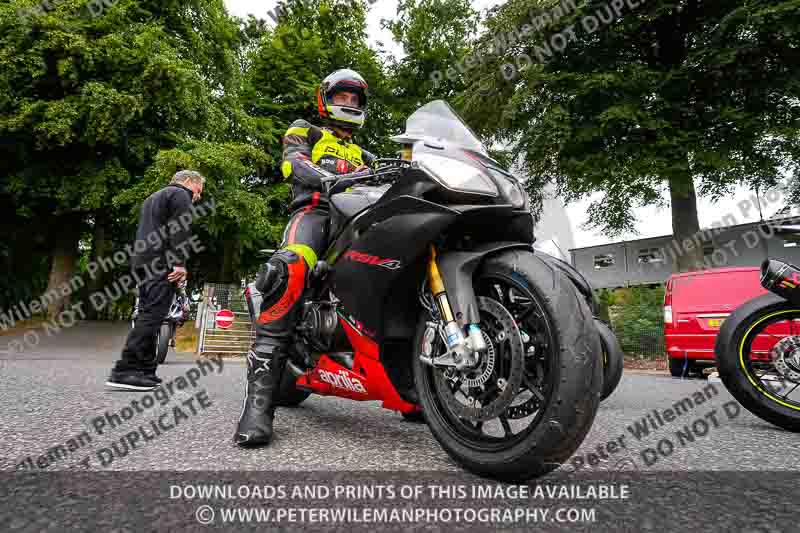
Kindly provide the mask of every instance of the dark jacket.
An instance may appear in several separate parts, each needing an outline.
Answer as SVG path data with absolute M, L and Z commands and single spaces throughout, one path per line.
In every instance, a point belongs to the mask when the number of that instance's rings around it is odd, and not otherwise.
M 291 179 L 293 198 L 290 209 L 294 210 L 314 202 L 315 193 L 322 191 L 321 178 L 352 172 L 361 165 L 371 166 L 376 157 L 350 141 L 338 138 L 330 129 L 315 126 L 304 120 L 298 120 L 291 124 L 283 138 L 283 157 L 281 171 L 285 179 Z M 327 201 L 317 195 L 319 203 L 324 207 Z
M 184 266 L 190 247 L 188 240 L 192 238 L 191 227 L 192 190 L 178 184 L 171 184 L 150 195 L 142 204 L 131 263 L 133 268 L 149 265 L 157 258 L 161 259 L 160 267 L 170 269 L 175 266 Z

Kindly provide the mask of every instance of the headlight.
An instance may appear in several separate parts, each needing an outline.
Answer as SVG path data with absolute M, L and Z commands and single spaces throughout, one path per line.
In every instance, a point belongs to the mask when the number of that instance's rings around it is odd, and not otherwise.
M 499 193 L 496 184 L 478 168 L 455 159 L 449 158 L 427 153 L 415 155 L 415 159 L 419 166 L 429 174 L 444 187 L 454 191 L 471 193 L 496 197 Z
M 504 197 L 509 200 L 513 208 L 517 209 L 525 207 L 526 196 L 517 180 L 493 168 L 488 167 L 488 170 L 495 179 Z

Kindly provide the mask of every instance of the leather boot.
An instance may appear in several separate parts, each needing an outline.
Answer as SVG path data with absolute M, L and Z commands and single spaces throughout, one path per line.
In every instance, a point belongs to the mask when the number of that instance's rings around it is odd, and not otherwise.
M 266 445 L 271 442 L 273 434 L 273 423 L 275 406 L 273 396 L 275 391 L 279 385 L 286 359 L 282 347 L 275 346 L 271 353 L 259 353 L 251 349 L 248 354 L 247 361 L 247 382 L 244 403 L 234 438 L 237 445 L 244 446 L 255 446 Z
M 274 412 L 276 402 L 274 397 L 279 387 L 292 340 L 295 326 L 301 312 L 307 273 L 307 268 L 304 259 L 293 252 L 282 250 L 273 255 L 265 269 L 266 276 L 259 276 L 261 294 L 252 291 L 247 301 L 253 315 L 256 308 L 260 310 L 253 322 L 256 338 L 248 354 L 247 383 L 243 408 L 233 440 L 240 446 L 255 446 L 268 444 L 272 441 Z M 255 300 L 264 297 L 257 306 Z M 270 281 L 265 285 L 264 278 Z

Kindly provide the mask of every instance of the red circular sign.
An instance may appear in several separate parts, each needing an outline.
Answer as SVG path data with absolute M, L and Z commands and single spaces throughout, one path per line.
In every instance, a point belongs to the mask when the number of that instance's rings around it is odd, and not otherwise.
M 216 322 L 217 326 L 223 329 L 227 329 L 233 324 L 234 318 L 234 314 L 231 310 L 224 309 L 217 312 L 216 317 Z

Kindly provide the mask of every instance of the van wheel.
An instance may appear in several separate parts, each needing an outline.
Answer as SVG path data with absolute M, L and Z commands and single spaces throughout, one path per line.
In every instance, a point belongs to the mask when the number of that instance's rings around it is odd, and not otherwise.
M 673 358 L 669 358 L 669 368 L 670 372 L 673 377 L 688 377 L 693 370 L 693 363 L 684 359 Z

